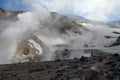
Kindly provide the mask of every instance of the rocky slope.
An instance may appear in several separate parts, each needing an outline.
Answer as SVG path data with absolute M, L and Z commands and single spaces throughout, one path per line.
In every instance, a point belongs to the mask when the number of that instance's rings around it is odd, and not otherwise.
M 86 57 L 76 58 L 69 60 L 59 60 L 59 59 L 55 61 L 39 62 L 29 62 L 25 63 L 11 64 L 0 65 L 0 80 L 120 80 L 120 55 L 118 54 L 108 54 L 103 53 L 99 54 L 92 54 L 92 56 L 90 57 Z
M 23 62 L 27 60 L 33 60 L 39 55 L 39 60 L 54 60 L 59 58 L 62 59 L 71 59 L 75 57 L 80 57 L 86 55 L 90 56 L 89 55 L 85 53 L 97 52 L 100 53 L 101 51 L 110 53 L 108 52 L 114 53 L 119 52 L 119 48 L 114 48 L 114 46 L 120 47 L 119 46 L 119 36 L 120 30 L 119 26 L 115 27 L 113 25 L 111 26 L 107 23 L 98 22 L 87 20 L 83 18 L 79 18 L 68 16 L 61 15 L 57 13 L 51 12 L 52 13 L 48 13 L 51 19 L 49 22 L 50 23 L 44 22 L 38 24 L 41 24 L 39 29 L 35 30 L 36 31 L 29 30 L 24 33 L 21 34 L 23 35 L 21 38 L 18 42 L 17 46 L 16 51 L 13 56 L 12 62 Z M 1 29 L 0 33 L 1 33 L 9 27 L 9 24 L 11 24 L 14 22 L 19 22 L 19 20 L 17 16 L 19 13 L 24 15 L 24 12 L 20 11 L 14 12 L 8 11 L 1 9 L 0 10 L 0 31 Z M 65 58 L 65 54 L 60 54 L 65 52 L 69 52 Z M 52 52 L 51 50 L 52 48 Z M 51 54 L 51 58 L 50 56 Z

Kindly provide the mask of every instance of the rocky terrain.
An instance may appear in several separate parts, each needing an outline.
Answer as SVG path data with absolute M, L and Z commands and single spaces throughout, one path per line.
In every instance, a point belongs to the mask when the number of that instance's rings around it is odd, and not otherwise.
M 116 53 L 117 54 L 106 54 L 103 53 L 99 54 L 91 54 L 91 57 L 86 57 L 76 58 L 68 60 L 61 60 L 59 59 L 54 61 L 38 62 L 28 62 L 24 63 L 10 64 L 0 65 L 0 80 L 120 80 L 120 55 Z

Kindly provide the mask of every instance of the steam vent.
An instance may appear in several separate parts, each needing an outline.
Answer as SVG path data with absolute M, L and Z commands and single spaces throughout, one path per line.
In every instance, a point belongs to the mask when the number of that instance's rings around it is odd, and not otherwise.
M 120 21 L 103 22 L 93 21 L 79 16 L 65 15 L 60 14 L 56 12 L 49 12 L 45 10 L 41 10 L 37 12 L 27 11 L 10 11 L 2 9 L 0 9 L 0 80 L 120 80 L 120 24 L 119 26 Z

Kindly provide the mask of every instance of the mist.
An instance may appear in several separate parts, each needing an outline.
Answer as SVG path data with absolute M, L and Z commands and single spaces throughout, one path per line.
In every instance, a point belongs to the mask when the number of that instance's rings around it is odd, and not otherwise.
M 16 50 L 19 43 L 28 35 L 32 34 L 36 36 L 41 40 L 41 44 L 40 45 L 36 44 L 33 40 L 29 40 L 29 42 L 33 43 L 38 50 L 40 51 L 38 54 L 42 56 L 41 61 L 44 61 L 55 60 L 57 54 L 57 57 L 63 59 L 64 57 L 61 53 L 66 49 L 71 50 L 68 55 L 67 59 L 70 59 L 76 57 L 86 56 L 90 56 L 90 54 L 87 54 L 83 51 L 86 49 L 98 49 L 100 50 L 114 53 L 119 52 L 119 48 L 117 49 L 106 48 L 104 47 L 111 44 L 111 42 L 115 42 L 117 37 L 120 35 L 112 33 L 115 32 L 113 31 L 120 32 L 119 27 L 118 25 L 118 28 L 110 28 L 112 27 L 106 24 L 95 24 L 91 22 L 82 22 L 79 20 L 69 18 L 70 15 L 77 15 L 86 14 L 85 18 L 92 20 L 101 21 L 105 21 L 110 18 L 108 17 L 114 13 L 112 13 L 116 7 L 114 8 L 113 4 L 107 6 L 111 7 L 110 8 L 109 11 L 108 8 L 103 10 L 106 6 L 104 5 L 109 1 L 107 0 L 105 2 L 105 4 L 100 5 L 99 6 L 97 1 L 92 0 L 91 3 L 92 4 L 96 3 L 89 8 L 87 7 L 91 6 L 89 4 L 86 8 L 82 6 L 88 4 L 87 0 L 85 1 L 81 1 L 81 2 L 80 6 L 77 2 L 79 0 L 70 0 L 73 2 L 69 2 L 67 6 L 66 7 L 67 0 L 57 1 L 59 0 L 50 0 L 40 1 L 42 0 L 33 1 L 25 0 L 25 4 L 30 5 L 31 11 L 20 13 L 17 16 L 17 20 L 13 21 L 6 21 L 7 25 L 4 25 L 4 22 L 0 27 L 1 28 L 0 37 L 0 64 L 11 63 L 11 59 L 16 55 Z M 116 37 L 111 39 L 106 39 L 105 36 L 109 36 Z M 103 0 L 99 2 L 100 3 L 104 3 Z M 56 13 L 49 13 L 51 12 L 58 12 Z M 96 8 L 100 8 L 98 12 L 98 9 Z M 107 10 L 107 13 L 104 12 Z M 5 26 L 6 26 L 7 27 L 2 27 Z M 112 0 L 110 1 L 113 2 Z M 54 5 L 55 7 L 52 6 Z M 98 15 L 99 12 L 99 17 Z
M 8 24 L 6 28 L 4 28 L 0 35 L 0 44 L 1 58 L 0 63 L 4 63 L 9 62 L 12 56 L 15 55 L 16 48 L 18 44 L 22 39 L 24 35 L 28 32 L 33 33 L 33 32 L 41 27 L 44 27 L 42 26 L 44 21 L 44 23 L 46 23 L 48 19 L 47 17 L 49 16 L 49 13 L 44 11 L 43 10 L 40 14 L 39 11 L 37 12 L 29 12 L 21 13 L 17 15 L 18 20 L 10 23 L 10 25 L 7 21 Z M 37 14 L 39 13 L 39 15 Z M 44 13 L 44 17 L 43 15 Z

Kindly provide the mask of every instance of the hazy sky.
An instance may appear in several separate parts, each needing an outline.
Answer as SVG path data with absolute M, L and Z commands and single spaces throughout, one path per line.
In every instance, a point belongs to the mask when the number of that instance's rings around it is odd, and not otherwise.
M 27 10 L 31 9 L 30 6 L 34 4 L 35 5 L 42 5 L 48 9 L 50 11 L 52 11 L 64 14 L 74 14 L 80 16 L 82 16 L 88 19 L 100 21 L 104 21 L 119 20 L 120 18 L 119 13 L 120 15 L 120 0 L 0 0 L 0 7 L 10 10 Z

